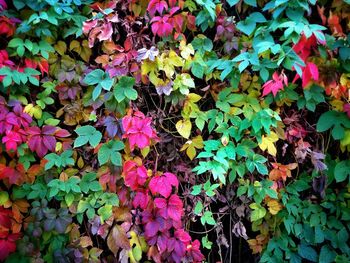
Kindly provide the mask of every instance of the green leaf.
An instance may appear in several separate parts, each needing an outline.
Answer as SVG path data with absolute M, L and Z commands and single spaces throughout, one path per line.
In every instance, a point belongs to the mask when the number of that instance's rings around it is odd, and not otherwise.
M 100 142 L 102 138 L 102 136 L 101 132 L 97 131 L 94 127 L 90 125 L 86 125 L 78 128 L 74 131 L 80 136 L 74 140 L 74 148 L 76 148 L 84 145 L 88 142 L 89 142 L 91 146 L 95 148 Z
M 249 207 L 254 210 L 251 213 L 251 221 L 253 222 L 258 220 L 262 218 L 266 215 L 266 209 L 260 205 L 255 203 L 251 203 Z
M 194 187 L 193 185 L 193 190 L 192 190 L 191 194 L 195 196 L 201 193 L 202 185 L 195 185 Z
M 102 165 L 106 163 L 110 160 L 115 166 L 121 166 L 122 164 L 122 157 L 120 153 L 118 152 L 123 149 L 124 149 L 124 145 L 121 141 L 117 141 L 113 140 L 107 143 L 103 144 L 99 150 L 98 155 L 98 160 L 101 166 Z
M 214 217 L 213 219 L 213 215 L 212 212 L 208 211 L 205 211 L 203 215 L 202 215 L 200 220 L 201 220 L 202 225 L 208 224 L 211 225 L 215 225 L 216 223 Z
M 65 195 L 65 201 L 67 205 L 68 206 L 69 206 L 73 203 L 74 199 L 74 195 L 71 193 L 69 193 Z
M 256 23 L 253 19 L 248 17 L 248 18 L 243 21 L 238 22 L 237 24 L 237 28 L 242 32 L 249 36 L 250 35 L 252 34 L 256 27 Z
M 346 128 L 350 128 L 350 120 L 345 113 L 341 112 L 333 111 L 328 111 L 324 113 L 323 113 L 319 119 L 317 123 L 317 127 L 316 127 L 318 132 L 323 132 L 333 128 L 331 133 L 333 138 L 337 140 L 340 140 L 344 138 L 345 131 L 343 130 Z
M 201 214 L 203 209 L 203 205 L 201 201 L 198 201 L 194 209 L 194 211 L 195 215 L 199 215 Z
M 342 182 L 346 180 L 350 174 L 350 160 L 345 160 L 347 161 L 342 161 L 336 164 L 334 171 L 334 176 L 337 182 Z
M 87 85 L 93 85 L 97 84 L 102 81 L 105 74 L 105 72 L 100 69 L 96 69 L 87 74 L 83 80 Z
M 317 258 L 318 258 L 316 251 L 310 246 L 304 245 L 306 244 L 302 244 L 298 246 L 298 254 L 303 258 L 313 262 L 317 262 Z
M 334 260 L 337 254 L 327 245 L 323 245 L 320 252 L 319 259 L 319 263 L 329 263 L 334 262 Z
M 257 3 L 256 0 L 244 0 L 244 4 L 245 3 L 251 6 L 256 7 L 257 7 Z
M 114 90 L 113 92 L 114 96 L 119 103 L 121 102 L 126 98 L 128 98 L 130 100 L 136 100 L 138 96 L 138 94 L 136 90 L 133 87 L 135 83 L 135 79 L 131 77 L 126 76 L 122 76 L 119 80 L 117 84 L 115 85 Z

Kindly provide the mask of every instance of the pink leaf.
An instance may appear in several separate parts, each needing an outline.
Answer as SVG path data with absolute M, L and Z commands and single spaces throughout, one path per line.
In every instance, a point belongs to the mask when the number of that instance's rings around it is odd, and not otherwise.
M 152 194 L 154 195 L 158 193 L 164 197 L 167 198 L 169 197 L 172 191 L 172 186 L 176 187 L 177 189 L 178 185 L 178 181 L 175 175 L 171 173 L 164 173 L 164 174 L 160 176 L 156 176 L 152 178 L 149 184 L 149 190 L 150 188 Z

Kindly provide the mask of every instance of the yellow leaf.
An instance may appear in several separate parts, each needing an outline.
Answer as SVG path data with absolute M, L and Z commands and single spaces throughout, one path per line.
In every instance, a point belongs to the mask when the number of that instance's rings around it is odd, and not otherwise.
M 190 44 L 186 45 L 185 41 L 181 41 L 180 43 L 180 47 L 179 47 L 181 52 L 182 53 L 180 53 L 183 58 L 187 60 L 192 55 L 194 55 L 194 49 L 192 45 Z
M 42 115 L 42 110 L 39 105 L 34 106 L 33 104 L 29 104 L 24 108 L 24 112 L 28 113 L 31 116 L 37 119 L 41 119 Z
M 180 135 L 185 138 L 188 139 L 190 135 L 191 131 L 192 125 L 191 121 L 187 119 L 188 120 L 179 120 L 176 124 L 176 128 Z
M 142 75 L 146 75 L 151 72 L 157 72 L 158 70 L 157 63 L 155 61 L 145 60 L 144 60 L 141 66 L 141 73 Z
M 187 96 L 187 100 L 194 103 L 199 101 L 201 98 L 201 96 L 195 93 L 189 93 Z
M 58 152 L 62 150 L 63 146 L 61 142 L 56 142 L 55 149 L 56 152 Z
M 180 150 L 181 151 L 187 150 L 186 151 L 186 153 L 190 160 L 193 160 L 196 155 L 196 149 L 201 149 L 204 147 L 203 142 L 203 140 L 201 136 L 199 135 L 197 136 L 191 140 L 189 140 L 184 144 Z
M 150 151 L 150 147 L 148 146 L 144 148 L 141 150 L 142 157 L 143 155 L 144 159 L 148 154 Z
M 84 162 L 82 158 L 83 157 L 79 157 L 79 158 L 77 162 L 78 167 L 81 169 L 84 167 Z
M 334 99 L 330 101 L 331 106 L 332 104 L 333 109 L 334 109 L 338 111 L 343 111 L 343 107 L 344 103 L 343 101 L 336 99 Z
M 67 47 L 66 43 L 62 41 L 58 41 L 54 46 L 54 48 L 57 52 L 58 53 L 62 56 L 64 55 L 67 49 Z
M 340 141 L 340 147 L 343 153 L 346 149 L 349 151 L 350 151 L 350 130 L 348 129 L 346 129 L 344 134 L 344 138 Z
M 72 50 L 77 52 L 79 55 L 81 51 L 81 47 L 80 44 L 77 40 L 73 40 L 70 44 L 69 50 L 70 48 L 71 52 Z
M 278 139 L 279 139 L 277 134 L 271 131 L 270 134 L 271 135 L 263 135 L 262 137 L 262 141 L 259 145 L 260 149 L 264 151 L 267 149 L 268 153 L 274 156 L 276 156 L 277 152 L 277 150 L 274 144 L 274 142 L 278 141 Z
M 273 215 L 275 215 L 282 209 L 282 205 L 276 200 L 270 199 L 267 203 L 268 208 L 269 212 Z
M 81 58 L 86 62 L 88 62 L 90 58 L 91 54 L 92 56 L 92 51 L 89 47 L 88 45 L 88 41 L 87 40 L 83 40 L 82 43 L 82 50 L 80 54 Z
M 203 139 L 201 135 L 199 135 L 195 137 L 192 140 L 192 142 L 195 148 L 200 149 L 202 149 L 204 147 L 203 143 Z
M 191 146 L 190 144 L 186 151 L 187 156 L 191 159 L 189 160 L 193 160 L 196 155 L 196 150 L 194 146 L 193 145 L 192 143 Z

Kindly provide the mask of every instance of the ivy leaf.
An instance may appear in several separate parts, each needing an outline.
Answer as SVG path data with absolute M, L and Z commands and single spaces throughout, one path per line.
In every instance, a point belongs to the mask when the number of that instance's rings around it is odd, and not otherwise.
M 180 135 L 185 138 L 188 139 L 190 135 L 192 127 L 192 124 L 190 120 L 188 119 L 184 120 L 179 120 L 176 124 L 176 128 Z
M 256 27 L 256 23 L 253 19 L 248 17 L 248 18 L 243 21 L 238 22 L 237 24 L 237 28 L 242 32 L 249 36 L 250 35 L 251 35 L 253 31 L 254 31 Z
M 177 177 L 173 174 L 168 172 L 161 175 L 152 177 L 152 178 L 149 183 L 149 188 L 152 194 L 154 195 L 158 193 L 164 197 L 167 198 L 169 197 L 172 191 L 172 187 L 173 185 L 176 189 L 177 188 L 179 183 Z
M 195 196 L 201 193 L 202 185 L 195 185 L 194 184 L 193 189 L 191 193 L 191 195 L 194 195 Z
M 282 208 L 282 206 L 277 200 L 271 199 L 267 201 L 267 204 L 269 212 L 273 215 L 276 215 Z
M 45 170 L 48 170 L 54 166 L 58 167 L 59 168 L 64 167 L 68 165 L 74 165 L 74 160 L 72 157 L 73 151 L 71 150 L 66 150 L 60 155 L 53 153 L 48 154 L 43 158 L 49 161 L 45 164 Z
M 334 250 L 330 249 L 331 248 L 327 245 L 323 245 L 320 252 L 319 259 L 319 263 L 329 263 L 334 262 L 334 260 L 337 254 L 336 254 Z
M 124 249 L 128 250 L 130 249 L 130 245 L 129 240 L 127 236 L 126 232 L 123 227 L 117 224 L 112 228 L 112 229 L 107 239 L 107 243 L 108 247 L 113 253 L 116 256 L 119 250 L 120 249 Z
M 266 209 L 260 205 L 256 203 L 253 203 L 248 206 L 252 209 L 254 210 L 251 213 L 251 221 L 253 222 L 258 220 L 262 218 L 266 215 Z
M 344 138 L 345 134 L 345 128 L 350 128 L 350 120 L 345 113 L 341 112 L 333 111 L 328 111 L 324 113 L 323 113 L 319 119 L 317 123 L 317 131 L 319 132 L 323 132 L 332 129 L 331 133 L 333 138 L 336 140 L 340 140 Z
M 342 182 L 346 180 L 349 175 L 350 177 L 350 160 L 345 160 L 347 161 L 342 161 L 336 164 L 334 171 L 334 175 L 337 182 Z
M 122 76 L 119 80 L 117 84 L 115 86 L 113 92 L 114 96 L 119 103 L 123 101 L 126 98 L 130 100 L 136 100 L 138 96 L 138 94 L 136 90 L 133 87 L 135 83 L 135 79 L 131 77 L 126 76 Z
M 203 215 L 202 215 L 200 220 L 201 220 L 202 225 L 208 224 L 211 225 L 215 225 L 216 223 L 215 218 L 214 220 L 212 212 L 208 211 L 205 211 Z
M 304 245 L 306 244 L 302 244 L 298 246 L 298 254 L 303 258 L 309 260 L 313 262 L 317 262 L 317 258 L 318 258 L 316 251 L 310 246 Z
M 96 173 L 90 172 L 92 173 L 87 173 L 84 175 L 83 176 L 80 182 L 80 187 L 82 192 L 87 193 L 89 193 L 90 190 L 94 192 L 100 191 L 102 190 L 102 186 L 100 184 L 96 179 Z
M 111 88 L 114 82 L 114 80 L 110 77 L 108 73 L 106 73 L 100 69 L 96 69 L 87 74 L 83 80 L 87 85 L 97 85 L 94 89 L 92 95 L 92 99 L 95 100 L 97 99 L 103 89 L 109 91 Z
M 186 153 L 190 160 L 193 160 L 196 155 L 196 149 L 202 149 L 203 147 L 203 141 L 202 136 L 199 135 L 197 136 L 191 140 L 187 141 L 182 147 L 180 150 L 181 151 L 187 150 L 186 151 Z
M 101 132 L 97 131 L 94 127 L 90 125 L 85 125 L 87 126 L 82 126 L 76 129 L 75 131 L 79 136 L 75 139 L 74 144 L 74 148 L 76 148 L 84 145 L 88 143 L 94 148 L 99 144 L 102 138 L 102 136 Z
M 269 135 L 263 135 L 262 137 L 262 141 L 259 145 L 260 149 L 264 151 L 267 149 L 268 153 L 272 155 L 272 156 L 276 156 L 277 152 L 277 150 L 274 144 L 274 142 L 278 141 L 278 139 L 279 139 L 277 134 L 271 131 Z
M 240 1 L 238 0 L 228 0 L 227 2 L 230 6 L 231 7 L 235 5 Z
M 122 164 L 122 157 L 119 151 L 123 149 L 124 149 L 124 143 L 120 141 L 113 140 L 106 143 L 101 146 L 98 152 L 98 160 L 101 166 L 102 165 L 106 163 L 110 160 L 115 166 L 121 166 Z

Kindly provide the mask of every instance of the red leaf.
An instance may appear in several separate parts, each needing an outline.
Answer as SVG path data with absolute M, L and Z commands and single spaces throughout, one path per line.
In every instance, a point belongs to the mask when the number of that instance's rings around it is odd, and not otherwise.
M 139 186 L 143 186 L 146 181 L 148 177 L 146 168 L 143 165 L 139 166 L 136 162 L 128 160 L 124 163 L 123 168 L 123 173 L 125 180 L 125 185 L 129 187 L 133 190 L 138 190 Z
M 317 81 L 319 78 L 319 72 L 317 67 L 314 63 L 308 62 L 305 68 L 303 68 L 302 81 L 302 87 L 304 88 L 308 85 L 311 80 L 313 80 Z
M 288 80 L 285 74 L 283 73 L 282 72 L 279 76 L 277 72 L 274 72 L 272 81 L 271 79 L 263 85 L 263 92 L 262 96 L 266 96 L 267 94 L 272 93 L 273 93 L 274 98 L 277 95 L 278 91 L 283 89 L 284 85 L 288 85 Z

